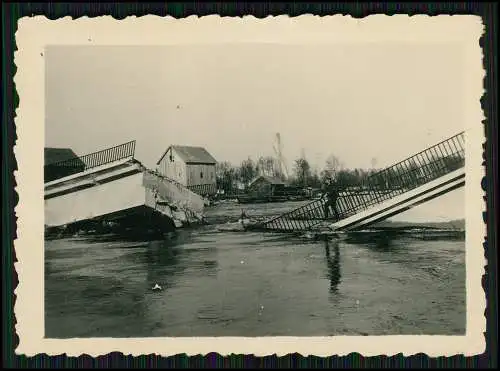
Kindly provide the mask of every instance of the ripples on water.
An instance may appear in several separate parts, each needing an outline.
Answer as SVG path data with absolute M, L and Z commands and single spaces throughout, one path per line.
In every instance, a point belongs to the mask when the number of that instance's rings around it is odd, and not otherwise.
M 465 330 L 465 240 L 425 240 L 385 233 L 353 235 L 330 241 L 313 241 L 295 236 L 267 233 L 219 232 L 213 225 L 194 230 L 181 230 L 160 241 L 124 241 L 111 236 L 77 238 L 47 241 L 45 249 L 45 283 L 46 337 L 228 336 L 311 336 L 334 335 L 439 334 L 463 334 Z M 220 208 L 213 211 L 212 220 L 221 221 Z M 157 282 L 164 290 L 157 292 L 150 290 Z M 240 209 L 234 206 L 230 215 L 235 218 Z

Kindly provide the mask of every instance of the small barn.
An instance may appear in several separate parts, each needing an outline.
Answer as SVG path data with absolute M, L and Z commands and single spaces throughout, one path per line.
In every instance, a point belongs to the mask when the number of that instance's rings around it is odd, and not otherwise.
M 44 149 L 44 178 L 46 182 L 81 172 L 85 170 L 85 163 L 69 148 L 53 148 L 49 147 Z
M 215 195 L 217 191 L 216 180 L 216 160 L 205 148 L 192 146 L 178 145 L 171 145 L 166 150 L 156 164 L 158 173 L 163 176 L 178 182 L 188 188 L 192 191 L 203 196 Z
M 285 196 L 286 183 L 278 178 L 264 175 L 260 175 L 251 181 L 247 188 L 247 193 L 256 195 L 275 196 Z

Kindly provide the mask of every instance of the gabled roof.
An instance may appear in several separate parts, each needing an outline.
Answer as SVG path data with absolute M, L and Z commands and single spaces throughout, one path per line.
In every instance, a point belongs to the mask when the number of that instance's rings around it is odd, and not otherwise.
M 269 176 L 263 175 L 259 175 L 250 182 L 249 186 L 250 186 L 256 182 L 257 180 L 262 179 L 266 180 L 268 183 L 276 185 L 284 185 L 287 183 L 276 177 Z
M 157 166 L 165 156 L 170 149 L 174 149 L 184 162 L 188 164 L 215 164 L 218 162 L 210 154 L 206 149 L 202 147 L 188 146 L 174 145 L 170 145 L 158 161 Z
M 78 156 L 74 153 L 72 149 L 68 148 L 55 148 L 45 147 L 44 150 L 44 164 L 47 165 L 52 164 L 71 159 L 78 158 Z

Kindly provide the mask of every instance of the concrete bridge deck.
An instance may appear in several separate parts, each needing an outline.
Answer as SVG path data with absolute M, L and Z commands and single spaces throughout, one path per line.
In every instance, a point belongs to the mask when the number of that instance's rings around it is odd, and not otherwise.
M 149 213 L 170 220 L 174 225 L 179 226 L 186 222 L 198 222 L 203 218 L 204 206 L 203 198 L 178 183 L 157 175 L 147 169 L 133 158 L 133 151 L 122 151 L 118 145 L 112 150 L 119 155 L 111 156 L 103 153 L 111 150 L 106 150 L 80 158 L 80 162 L 87 157 L 92 158 L 91 165 L 77 171 L 60 171 L 72 166 L 76 159 L 46 166 L 46 174 L 70 174 L 61 177 L 51 176 L 44 185 L 45 213 L 45 226 L 50 227 L 58 227 L 90 220 L 103 219 L 117 220 L 125 218 L 129 215 L 138 215 L 137 210 L 142 210 L 139 214 Z M 100 162 L 94 159 L 102 159 Z

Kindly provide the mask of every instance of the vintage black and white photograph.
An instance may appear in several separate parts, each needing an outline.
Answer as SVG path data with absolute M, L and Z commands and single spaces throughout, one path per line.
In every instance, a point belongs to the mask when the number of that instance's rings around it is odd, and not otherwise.
M 332 42 L 240 42 L 151 44 L 100 42 L 98 32 L 79 43 L 47 43 L 39 56 L 43 63 L 43 218 L 43 301 L 44 339 L 103 338 L 316 337 L 404 335 L 466 336 L 468 329 L 468 287 L 467 272 L 469 167 L 481 168 L 480 158 L 469 157 L 470 139 L 480 123 L 480 99 L 481 73 L 471 77 L 469 68 L 482 65 L 477 30 L 469 48 L 456 40 L 403 39 Z M 472 30 L 482 29 L 473 22 L 465 22 Z

